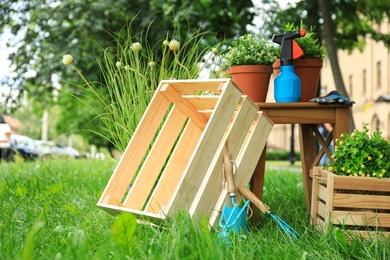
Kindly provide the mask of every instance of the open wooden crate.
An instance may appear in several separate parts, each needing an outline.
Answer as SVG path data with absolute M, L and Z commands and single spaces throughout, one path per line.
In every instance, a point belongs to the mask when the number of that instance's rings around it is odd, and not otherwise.
M 97 205 L 114 214 L 125 211 L 136 214 L 139 219 L 154 223 L 173 217 L 178 211 L 185 210 L 192 216 L 202 217 L 207 214 L 210 225 L 214 225 L 227 195 L 226 189 L 221 185 L 223 178 L 222 174 L 223 156 L 229 153 L 238 165 L 235 175 L 236 184 L 247 185 L 249 182 L 267 140 L 273 124 L 265 115 L 258 111 L 258 107 L 245 96 L 230 79 L 219 79 L 215 80 L 182 80 L 162 81 L 142 118 Z
M 358 234 L 367 237 L 374 237 L 379 231 L 384 235 L 388 236 L 390 233 L 390 179 L 384 178 L 380 179 L 373 177 L 363 177 L 339 176 L 332 173 L 319 167 L 315 167 L 312 171 L 313 185 L 311 213 L 313 223 L 318 230 L 326 231 L 330 225 L 339 226 L 350 234 Z

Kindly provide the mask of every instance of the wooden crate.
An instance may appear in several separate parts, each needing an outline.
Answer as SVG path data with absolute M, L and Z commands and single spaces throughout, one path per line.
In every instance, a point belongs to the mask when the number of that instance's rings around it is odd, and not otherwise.
M 179 211 L 184 210 L 197 217 L 207 216 L 211 225 L 215 225 L 217 216 L 221 210 L 223 201 L 227 199 L 227 191 L 221 186 L 223 156 L 229 153 L 236 162 L 237 168 L 235 179 L 238 185 L 248 185 L 261 153 L 264 148 L 273 124 L 258 108 L 250 99 L 242 95 L 241 90 L 229 79 L 218 79 L 216 80 L 182 80 L 162 81 L 142 118 L 97 205 L 112 213 L 116 214 L 124 211 L 136 214 L 139 219 L 156 223 L 171 217 Z
M 361 177 L 339 176 L 315 166 L 311 173 L 313 180 L 313 185 L 311 213 L 313 223 L 318 230 L 327 231 L 328 225 L 339 226 L 349 234 L 358 234 L 367 237 L 372 237 L 379 233 L 388 236 L 390 232 L 390 179 L 370 177 Z

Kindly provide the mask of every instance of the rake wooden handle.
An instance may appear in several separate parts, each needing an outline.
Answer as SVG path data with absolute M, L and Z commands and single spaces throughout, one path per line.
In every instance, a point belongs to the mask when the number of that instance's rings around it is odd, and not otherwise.
M 229 193 L 230 197 L 235 197 L 236 195 L 236 188 L 233 173 L 233 163 L 231 162 L 231 158 L 230 154 L 225 154 L 223 160 L 224 158 L 224 171 L 227 184 L 227 190 Z
M 253 203 L 263 214 L 267 215 L 271 212 L 270 208 L 254 195 L 249 189 L 245 187 L 240 185 L 239 187 L 238 185 L 238 190 L 243 196 L 244 197 Z

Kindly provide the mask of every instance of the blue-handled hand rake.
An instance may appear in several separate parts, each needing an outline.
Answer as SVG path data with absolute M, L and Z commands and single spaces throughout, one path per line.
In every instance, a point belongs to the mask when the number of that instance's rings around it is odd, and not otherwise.
M 276 221 L 285 233 L 286 233 L 292 238 L 300 238 L 300 234 L 282 219 L 274 214 L 272 212 L 270 208 L 266 205 L 251 192 L 250 190 L 243 186 L 238 186 L 238 190 L 246 199 L 254 204 L 263 214 L 268 215 Z

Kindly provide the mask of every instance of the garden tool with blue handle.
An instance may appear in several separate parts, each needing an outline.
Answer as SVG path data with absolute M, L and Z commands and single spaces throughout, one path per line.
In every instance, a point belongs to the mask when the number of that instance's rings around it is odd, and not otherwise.
M 300 238 L 300 234 L 282 219 L 274 214 L 272 212 L 270 208 L 266 205 L 251 192 L 250 190 L 243 186 L 238 186 L 238 190 L 242 195 L 245 198 L 249 201 L 253 203 L 263 214 L 268 215 L 277 222 L 284 232 L 288 234 L 291 238 Z
M 224 160 L 223 167 L 227 185 L 227 190 L 229 194 L 233 208 L 228 208 L 225 201 L 222 212 L 219 224 L 222 230 L 218 235 L 219 239 L 224 242 L 228 242 L 229 231 L 232 230 L 237 233 L 247 231 L 246 214 L 246 209 L 250 201 L 247 201 L 241 209 L 235 201 L 236 193 L 236 189 L 233 172 L 233 163 L 230 156 L 228 154 L 224 156 Z

